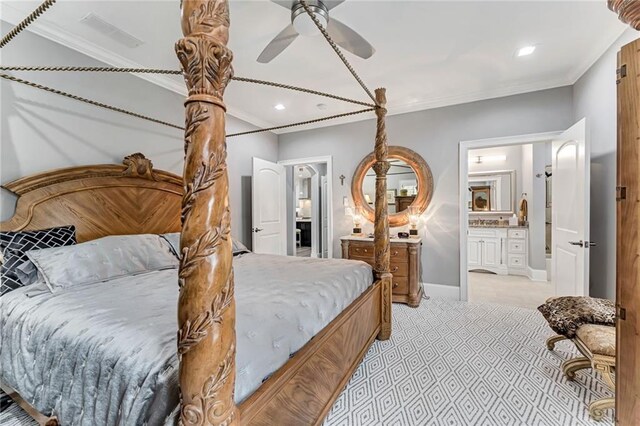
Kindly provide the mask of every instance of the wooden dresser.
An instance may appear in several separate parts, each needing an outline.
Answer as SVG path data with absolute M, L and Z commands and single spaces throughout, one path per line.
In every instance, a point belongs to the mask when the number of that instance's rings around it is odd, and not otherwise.
M 391 256 L 390 271 L 393 276 L 393 302 L 400 303 L 405 303 L 412 307 L 418 307 L 422 299 L 423 291 L 421 280 L 421 239 L 417 238 L 405 239 L 391 238 Z M 373 238 L 346 236 L 342 238 L 342 258 L 365 261 L 374 267 L 374 247 Z
M 395 199 L 396 212 L 401 212 L 407 209 L 414 201 L 416 197 L 415 195 L 410 195 L 412 196 L 396 196 Z

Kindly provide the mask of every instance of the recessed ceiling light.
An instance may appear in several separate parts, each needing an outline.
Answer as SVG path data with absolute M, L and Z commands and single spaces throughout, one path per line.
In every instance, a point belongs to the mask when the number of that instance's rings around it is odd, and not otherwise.
M 278 104 L 274 106 L 275 109 L 281 111 L 281 110 L 285 110 L 287 108 L 282 104 Z
M 530 46 L 526 46 L 519 49 L 517 55 L 519 57 L 531 55 L 535 50 L 536 48 L 537 47 L 532 45 Z
M 322 110 L 326 110 L 327 109 L 327 105 L 323 103 L 320 103 L 316 105 L 318 109 Z

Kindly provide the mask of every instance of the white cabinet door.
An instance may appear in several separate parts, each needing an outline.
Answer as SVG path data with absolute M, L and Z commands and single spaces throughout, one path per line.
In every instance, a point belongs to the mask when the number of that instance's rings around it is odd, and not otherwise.
M 480 267 L 482 264 L 482 252 L 481 245 L 482 247 L 481 238 L 473 237 L 468 237 L 468 264 L 469 268 Z
M 482 245 L 482 254 L 483 266 L 488 267 L 497 267 L 501 266 L 501 257 L 500 238 L 490 238 L 484 237 Z

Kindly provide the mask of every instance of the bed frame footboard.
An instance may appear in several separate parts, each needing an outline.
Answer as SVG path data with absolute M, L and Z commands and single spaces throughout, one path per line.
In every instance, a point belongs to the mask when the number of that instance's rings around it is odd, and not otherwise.
M 371 287 L 299 351 L 255 392 L 239 406 L 241 420 L 243 425 L 320 425 L 381 330 L 382 281 L 376 281 Z

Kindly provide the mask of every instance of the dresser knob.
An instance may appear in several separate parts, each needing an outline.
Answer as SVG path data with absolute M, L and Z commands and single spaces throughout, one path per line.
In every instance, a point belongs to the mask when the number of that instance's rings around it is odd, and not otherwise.
M 391 272 L 394 273 L 392 272 L 397 272 L 399 268 L 398 266 L 395 266 Z
M 392 286 L 393 289 L 397 288 L 399 285 L 397 282 L 394 282 Z
M 391 254 L 394 256 L 398 255 L 398 251 L 395 251 Z

